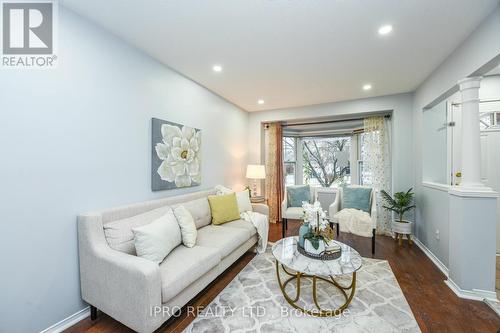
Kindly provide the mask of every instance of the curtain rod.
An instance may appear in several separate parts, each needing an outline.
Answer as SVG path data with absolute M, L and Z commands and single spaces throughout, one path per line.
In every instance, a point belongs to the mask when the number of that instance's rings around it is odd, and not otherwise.
M 299 123 L 287 124 L 283 124 L 282 127 L 294 126 L 303 125 L 308 125 L 323 124 L 334 123 L 352 121 L 357 121 L 366 119 L 364 118 L 351 118 L 353 119 L 335 120 L 323 121 L 309 122 Z M 384 118 L 389 119 L 391 118 L 391 115 L 389 114 L 383 116 Z

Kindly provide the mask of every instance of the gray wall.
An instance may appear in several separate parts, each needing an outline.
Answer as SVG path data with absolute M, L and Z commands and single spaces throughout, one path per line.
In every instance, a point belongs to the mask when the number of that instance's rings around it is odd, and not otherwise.
M 398 191 L 406 190 L 413 186 L 414 176 L 414 156 L 412 150 L 413 145 L 412 106 L 412 94 L 400 94 L 369 98 L 350 101 L 321 104 L 308 106 L 250 113 L 249 120 L 249 163 L 260 163 L 261 157 L 261 122 L 273 121 L 303 119 L 319 117 L 351 115 L 355 114 L 360 115 L 383 111 L 393 111 L 392 125 L 393 129 L 392 136 L 393 190 Z
M 448 218 L 448 195 L 437 189 L 428 188 L 424 190 L 422 186 L 422 144 L 423 140 L 422 125 L 422 111 L 424 107 L 453 88 L 459 80 L 470 75 L 491 60 L 500 54 L 500 6 L 429 76 L 414 93 L 414 127 L 415 159 L 416 163 L 415 178 L 417 208 L 416 212 L 417 226 L 417 236 L 444 264 L 448 263 L 448 243 L 449 235 L 444 233 L 449 229 Z M 440 228 L 440 240 L 436 241 L 435 234 L 436 227 Z
M 2 218 L 0 293 L 0 332 L 19 333 L 38 332 L 86 307 L 80 298 L 76 224 L 76 215 L 81 212 L 187 192 L 200 188 L 152 193 L 150 189 L 151 118 L 156 117 L 200 128 L 203 132 L 202 189 L 220 183 L 232 186 L 243 186 L 246 161 L 248 117 L 245 112 L 161 64 L 69 11 L 61 7 L 59 31 L 59 68 L 52 70 L 3 70 L 0 74 L 0 210 Z

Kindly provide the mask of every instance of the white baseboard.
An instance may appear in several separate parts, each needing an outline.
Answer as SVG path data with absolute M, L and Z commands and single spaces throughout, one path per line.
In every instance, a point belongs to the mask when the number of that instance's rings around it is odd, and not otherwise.
M 465 290 L 461 289 L 458 285 L 449 278 L 444 281 L 448 286 L 458 297 L 466 299 L 481 301 L 489 300 L 490 301 L 498 301 L 497 299 L 496 292 L 475 289 L 471 290 Z
M 449 276 L 449 271 L 447 267 L 436 256 L 420 241 L 416 238 L 413 238 L 414 243 L 420 248 L 435 265 L 440 269 L 443 274 L 447 277 Z
M 481 301 L 487 300 L 494 301 L 498 301 L 497 299 L 496 292 L 475 289 L 471 290 L 465 290 L 461 289 L 457 284 L 450 279 L 449 274 L 449 269 L 420 241 L 416 238 L 413 239 L 415 243 L 441 271 L 447 278 L 444 282 L 458 297 L 466 299 Z
M 500 303 L 498 302 L 492 301 L 488 299 L 485 299 L 485 303 L 499 316 L 500 316 L 500 307 L 497 305 L 496 304 Z
M 90 307 L 87 307 L 73 314 L 57 323 L 42 331 L 39 333 L 59 333 L 76 324 L 82 320 L 90 316 Z

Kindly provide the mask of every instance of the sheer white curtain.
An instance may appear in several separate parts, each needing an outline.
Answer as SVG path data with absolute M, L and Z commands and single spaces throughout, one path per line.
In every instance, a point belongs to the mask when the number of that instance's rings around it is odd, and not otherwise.
M 362 137 L 362 149 L 363 173 L 367 176 L 363 178 L 364 185 L 372 186 L 377 192 L 377 233 L 391 235 L 391 215 L 387 210 L 383 208 L 383 202 L 380 193 L 381 189 L 391 193 L 391 139 L 390 120 L 382 116 L 375 117 L 369 117 L 364 119 L 364 133 Z

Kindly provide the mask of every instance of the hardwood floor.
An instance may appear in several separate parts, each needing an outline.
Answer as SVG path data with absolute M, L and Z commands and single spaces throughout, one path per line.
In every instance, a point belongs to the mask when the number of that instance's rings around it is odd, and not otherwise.
M 500 318 L 483 302 L 460 299 L 443 283 L 445 277 L 417 246 L 409 246 L 407 242 L 401 247 L 390 237 L 378 236 L 376 242 L 376 254 L 371 256 L 371 239 L 341 233 L 339 240 L 353 246 L 364 256 L 388 260 L 390 265 L 411 308 L 422 332 L 479 332 L 483 333 L 500 331 Z M 216 296 L 238 273 L 255 255 L 248 253 L 229 268 L 213 283 L 204 290 L 187 305 L 194 306 L 207 306 Z M 90 333 L 133 332 L 131 330 L 103 313 L 99 313 L 97 320 L 93 321 L 87 318 L 64 332 Z M 174 332 L 182 332 L 194 318 L 184 311 L 176 318 L 172 318 L 156 331 L 161 333 Z M 270 229 L 269 241 L 275 241 L 281 238 L 281 224 L 271 224 Z M 298 235 L 299 222 L 289 221 L 288 235 Z

